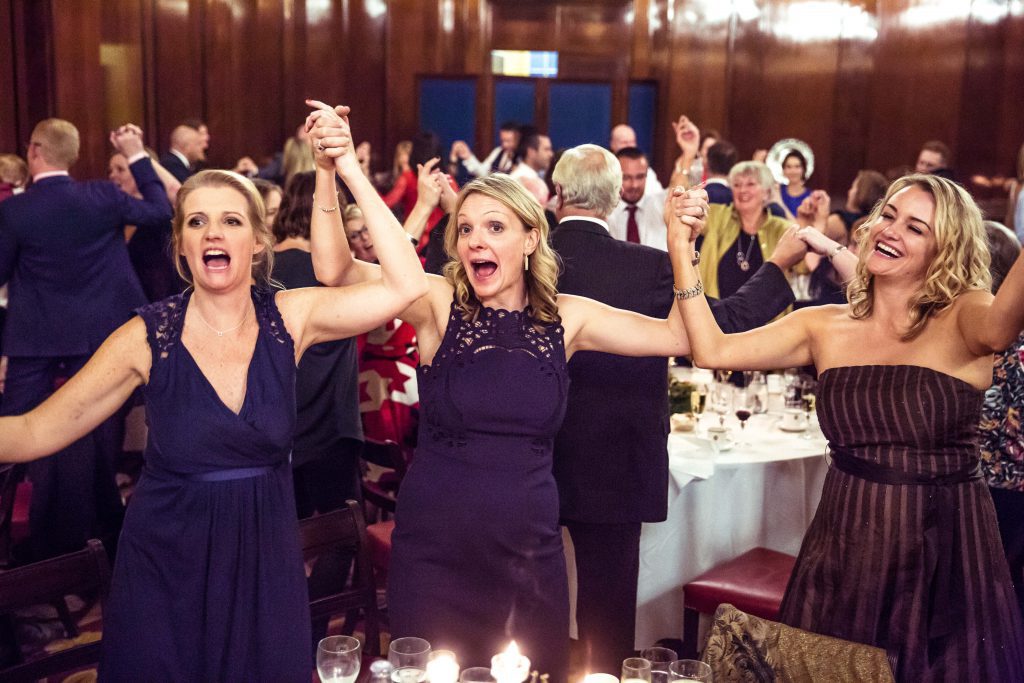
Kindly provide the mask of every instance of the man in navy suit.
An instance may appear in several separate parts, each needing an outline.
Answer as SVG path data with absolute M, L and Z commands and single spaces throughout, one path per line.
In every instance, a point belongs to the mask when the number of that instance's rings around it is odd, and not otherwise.
M 560 495 L 560 516 L 573 541 L 577 571 L 577 622 L 588 670 L 619 674 L 622 660 L 633 653 L 641 523 L 665 521 L 667 510 L 668 472 L 667 434 L 668 429 L 667 362 L 665 358 L 632 358 L 587 351 L 575 353 L 569 363 L 570 385 L 566 418 L 555 441 L 554 472 Z M 616 239 L 610 234 L 606 217 L 619 202 L 622 179 L 620 164 L 610 152 L 594 145 L 583 145 L 565 152 L 552 174 L 557 194 L 559 222 L 551 243 L 564 262 L 558 292 L 586 296 L 613 306 L 660 318 L 673 314 L 673 275 L 668 252 Z M 733 332 L 765 324 L 792 303 L 793 295 L 783 271 L 801 259 L 807 248 L 793 236 L 784 239 L 768 262 L 732 298 L 711 303 L 715 317 L 726 332 Z
M 53 392 L 55 385 L 76 373 L 112 331 L 129 319 L 146 298 L 129 260 L 123 233 L 124 225 L 165 225 L 173 215 L 167 196 L 143 147 L 141 130 L 130 124 L 111 134 L 111 142 L 126 159 L 143 199 L 134 199 L 108 181 L 75 182 L 67 171 L 78 158 L 79 134 L 73 123 L 58 119 L 41 121 L 32 132 L 27 159 L 33 182 L 27 191 L 0 204 L 0 286 L 9 282 L 9 305 L 2 351 L 9 359 L 1 414 L 21 414 L 33 408 Z M 121 447 L 123 420 L 113 419 L 65 450 L 29 465 L 29 476 L 34 485 L 30 511 L 32 554 L 35 559 L 79 549 L 95 533 L 116 534 L 123 510 L 114 478 L 114 460 Z
M 204 140 L 200 131 L 188 125 L 183 124 L 176 127 L 171 134 L 169 151 L 160 157 L 160 164 L 165 168 L 180 182 L 184 183 L 194 172 L 195 164 L 205 159 Z

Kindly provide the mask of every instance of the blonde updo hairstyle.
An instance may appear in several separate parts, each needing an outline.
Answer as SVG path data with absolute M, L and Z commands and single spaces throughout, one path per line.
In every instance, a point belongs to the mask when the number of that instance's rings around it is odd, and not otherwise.
M 183 208 L 186 198 L 194 191 L 200 188 L 210 188 L 225 187 L 235 190 L 245 198 L 247 205 L 247 216 L 252 227 L 256 242 L 263 245 L 263 249 L 253 254 L 252 276 L 257 285 L 270 288 L 274 254 L 273 249 L 275 241 L 271 228 L 266 223 L 265 206 L 259 191 L 251 180 L 235 172 L 224 170 L 204 170 L 188 178 L 178 191 L 172 225 L 172 249 L 175 256 L 175 266 L 178 273 L 185 281 L 194 284 L 184 259 L 181 255 L 185 217 Z
M 475 180 L 467 184 L 459 194 L 444 236 L 444 247 L 449 259 L 443 270 L 444 275 L 455 291 L 455 303 L 465 321 L 474 320 L 482 307 L 472 288 L 464 265 L 458 257 L 457 247 L 459 236 L 458 216 L 466 198 L 474 194 L 481 194 L 501 202 L 519 218 L 526 232 L 536 229 L 540 234 L 535 251 L 529 255 L 529 269 L 524 272 L 531 318 L 539 323 L 548 325 L 560 322 L 556 302 L 559 261 L 548 240 L 549 227 L 543 211 L 536 199 L 525 190 L 521 184 L 506 174 L 496 173 Z
M 989 267 L 990 259 L 985 228 L 980 210 L 970 195 L 959 185 L 945 178 L 928 174 L 912 174 L 899 178 L 891 183 L 883 199 L 879 202 L 856 232 L 856 240 L 860 245 L 856 275 L 846 289 L 852 317 L 856 319 L 868 319 L 873 311 L 873 276 L 868 272 L 867 261 L 874 247 L 867 242 L 870 230 L 881 218 L 883 211 L 895 194 L 909 187 L 916 187 L 931 195 L 935 203 L 934 219 L 931 227 L 936 238 L 937 252 L 926 272 L 920 288 L 910 303 L 910 328 L 901 336 L 904 341 L 912 340 L 921 333 L 930 318 L 949 308 L 958 296 L 968 291 L 979 289 L 988 290 L 991 282 Z

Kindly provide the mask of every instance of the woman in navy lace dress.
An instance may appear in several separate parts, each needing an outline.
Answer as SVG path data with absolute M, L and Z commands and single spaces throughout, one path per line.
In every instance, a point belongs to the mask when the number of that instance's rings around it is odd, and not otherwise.
M 497 173 L 468 184 L 460 193 L 444 238 L 449 261 L 443 277 L 429 276 L 429 292 L 399 316 L 414 326 L 419 344 L 421 417 L 417 451 L 399 495 L 389 579 L 389 617 L 393 636 L 421 636 L 437 647 L 453 649 L 466 666 L 485 664 L 513 638 L 539 671 L 550 674 L 552 681 L 567 681 L 569 621 L 566 572 L 558 518 L 558 497 L 552 472 L 553 441 L 564 414 L 567 391 L 567 360 L 575 351 L 594 350 L 637 356 L 679 355 L 688 352 L 679 316 L 658 320 L 555 291 L 559 265 L 547 239 L 548 226 L 542 207 L 513 178 Z M 318 278 L 331 284 L 373 280 L 378 271 L 372 264 L 352 260 L 340 221 L 332 214 L 314 216 L 311 239 Z M 595 216 L 607 215 L 617 201 L 622 174 L 616 159 L 607 151 L 592 145 L 578 153 L 593 161 Z M 333 145 L 333 119 L 315 111 L 311 136 L 329 148 Z M 706 194 L 695 190 L 681 211 L 696 226 L 706 211 Z M 318 169 L 317 197 L 330 192 L 334 183 L 329 165 Z
M 1024 328 L 1024 261 L 1018 257 L 995 298 L 989 292 L 988 252 L 980 211 L 966 191 L 951 181 L 932 175 L 909 175 L 894 182 L 858 233 L 859 255 L 848 293 L 850 303 L 803 309 L 761 329 L 723 336 L 701 296 L 681 305 L 696 363 L 707 368 L 766 369 L 814 364 L 820 372 L 818 404 L 822 428 L 829 440 L 831 463 L 818 509 L 806 535 L 779 613 L 782 622 L 818 633 L 881 647 L 896 657 L 895 675 L 899 681 L 1024 681 L 1024 629 L 997 529 L 992 499 L 979 467 L 978 426 L 983 394 L 992 382 L 993 352 L 1009 347 Z M 690 258 L 690 229 L 672 222 L 669 247 L 678 265 Z M 694 287 L 698 276 L 687 268 L 681 286 Z
M 350 155 L 337 165 L 367 215 L 381 265 L 381 277 L 357 287 L 299 289 L 276 292 L 269 287 L 273 241 L 258 192 L 249 180 L 228 171 L 204 171 L 189 179 L 178 193 L 172 245 L 191 273 L 192 289 L 144 308 L 105 342 L 83 370 L 37 409 L 23 416 L 0 418 L 0 461 L 23 461 L 43 457 L 88 432 L 143 386 L 149 430 L 144 469 L 124 523 L 103 625 L 102 681 L 310 681 L 309 612 L 289 463 L 295 420 L 295 373 L 297 361 L 310 345 L 361 333 L 391 319 L 425 291 L 426 283 L 411 244 Z M 321 210 L 339 212 L 333 193 L 320 199 Z

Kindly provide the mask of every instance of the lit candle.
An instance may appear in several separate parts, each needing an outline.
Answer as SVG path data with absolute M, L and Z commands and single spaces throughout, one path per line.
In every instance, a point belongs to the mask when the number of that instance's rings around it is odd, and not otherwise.
M 427 680 L 431 683 L 457 683 L 460 669 L 455 657 L 454 652 L 447 650 L 438 650 L 431 653 L 429 661 L 426 668 Z
M 492 657 L 491 666 L 491 675 L 496 679 L 497 683 L 522 683 L 530 673 L 530 659 L 520 654 L 516 644 L 513 640 L 505 651 Z
M 584 676 L 583 683 L 619 683 L 619 679 L 613 675 L 604 673 L 595 673 Z

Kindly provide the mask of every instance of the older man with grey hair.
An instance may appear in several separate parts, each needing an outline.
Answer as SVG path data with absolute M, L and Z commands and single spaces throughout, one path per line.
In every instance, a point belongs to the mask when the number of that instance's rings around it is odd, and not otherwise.
M 668 469 L 667 363 L 665 358 L 629 358 L 581 350 L 569 361 L 570 384 L 567 413 L 555 443 L 554 472 L 559 490 L 561 519 L 573 541 L 577 573 L 577 624 L 585 652 L 585 669 L 618 675 L 622 660 L 633 653 L 641 523 L 664 521 L 667 513 Z M 671 313 L 674 301 L 673 276 L 668 252 L 616 239 L 610 235 L 606 218 L 619 201 L 622 179 L 620 163 L 609 151 L 594 145 L 583 145 L 566 151 L 553 171 L 559 223 L 551 239 L 565 266 L 557 288 L 561 292 L 589 297 L 610 305 L 663 319 Z M 764 324 L 792 302 L 793 296 L 782 270 L 801 259 L 807 248 L 795 236 L 785 242 L 749 284 L 727 301 L 711 302 L 718 323 L 730 333 Z M 691 191 L 691 201 L 707 212 L 705 192 Z

